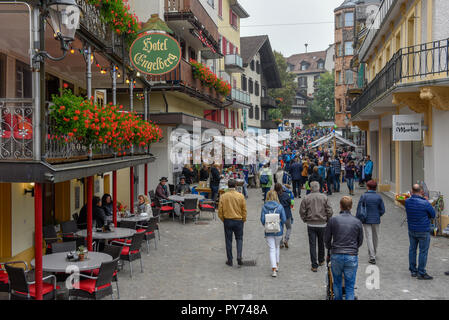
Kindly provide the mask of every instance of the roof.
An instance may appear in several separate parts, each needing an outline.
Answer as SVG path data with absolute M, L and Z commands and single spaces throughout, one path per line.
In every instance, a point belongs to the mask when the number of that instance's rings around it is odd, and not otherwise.
M 345 0 L 341 5 L 334 10 L 335 11 L 342 10 L 340 9 L 355 7 L 355 5 L 359 2 L 361 1 L 355 0 Z
M 297 74 L 318 73 L 325 72 L 324 65 L 322 70 L 318 68 L 318 62 L 321 60 L 324 64 L 326 60 L 327 51 L 319 51 L 315 52 L 296 54 L 291 56 L 287 58 L 287 63 L 293 66 L 293 70 L 289 70 Z M 309 64 L 309 68 L 303 72 L 301 69 L 301 64 L 305 62 Z
M 282 84 L 280 78 L 279 70 L 278 69 L 275 58 L 269 39 L 268 35 L 262 35 L 258 36 L 240 37 L 240 45 L 241 55 L 243 62 L 244 67 L 247 67 L 257 53 L 259 52 L 260 56 L 262 72 L 267 82 L 268 88 L 281 88 Z

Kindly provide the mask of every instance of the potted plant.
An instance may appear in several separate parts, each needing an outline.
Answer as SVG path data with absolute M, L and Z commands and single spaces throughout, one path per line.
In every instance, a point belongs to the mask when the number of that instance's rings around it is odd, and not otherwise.
M 79 246 L 78 249 L 77 253 L 80 261 L 82 261 L 86 259 L 87 259 L 88 252 L 87 248 L 83 246 Z

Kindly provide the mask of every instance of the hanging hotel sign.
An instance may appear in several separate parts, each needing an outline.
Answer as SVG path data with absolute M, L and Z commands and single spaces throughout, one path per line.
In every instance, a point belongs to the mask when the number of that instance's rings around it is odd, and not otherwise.
M 393 135 L 392 140 L 395 141 L 422 141 L 422 127 L 421 129 L 422 115 L 420 114 L 415 115 L 393 115 L 393 122 L 392 131 Z
M 135 40 L 131 46 L 130 51 L 130 59 L 133 66 L 142 73 L 149 75 L 154 75 L 156 76 L 165 74 L 170 72 L 176 68 L 180 62 L 181 58 L 181 49 L 179 43 L 172 37 L 166 34 L 158 33 L 147 33 Z

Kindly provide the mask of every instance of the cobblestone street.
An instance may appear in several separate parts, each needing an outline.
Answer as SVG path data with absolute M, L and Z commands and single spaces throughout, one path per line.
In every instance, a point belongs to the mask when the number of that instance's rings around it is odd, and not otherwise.
M 257 189 L 249 189 L 250 195 L 248 202 L 248 220 L 245 225 L 243 255 L 245 260 L 256 259 L 257 265 L 238 268 L 235 260 L 232 268 L 224 264 L 226 260 L 223 227 L 220 220 L 212 221 L 210 213 L 204 213 L 198 225 L 188 221 L 186 225 L 163 218 L 161 225 L 161 240 L 156 251 L 152 245 L 149 257 L 144 253 L 144 273 L 140 273 L 139 262 L 135 262 L 133 280 L 129 276 L 129 267 L 127 263 L 119 275 L 121 299 L 283 299 L 325 299 L 326 266 L 320 267 L 317 273 L 311 272 L 306 225 L 299 218 L 299 200 L 295 202 L 293 232 L 289 243 L 290 249 L 281 249 L 280 270 L 277 278 L 271 278 L 268 251 L 259 219 L 262 202 L 261 192 Z M 405 211 L 395 206 L 391 200 L 385 198 L 386 212 L 381 224 L 377 264 L 380 270 L 380 290 L 368 290 L 364 284 L 368 276 L 364 271 L 369 267 L 366 243 L 360 249 L 356 295 L 362 300 L 383 299 L 449 299 L 447 288 L 449 279 L 443 272 L 449 270 L 449 238 L 432 238 L 427 267 L 428 273 L 436 278 L 431 281 L 421 281 L 411 277 L 408 268 L 408 237 L 406 223 L 401 227 Z M 338 202 L 342 195 L 346 194 L 346 185 L 342 185 L 343 192 L 330 197 L 335 214 L 338 213 Z M 364 190 L 356 188 L 355 206 L 360 195 Z

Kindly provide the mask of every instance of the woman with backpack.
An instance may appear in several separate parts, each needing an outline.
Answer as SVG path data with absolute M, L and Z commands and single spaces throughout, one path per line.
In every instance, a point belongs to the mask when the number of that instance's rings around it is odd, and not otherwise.
M 385 206 L 382 197 L 376 192 L 377 186 L 377 182 L 371 179 L 367 184 L 368 191 L 362 195 L 358 203 L 356 217 L 363 223 L 364 235 L 368 247 L 369 259 L 368 263 L 376 264 L 376 256 L 378 243 L 379 227 L 381 221 L 380 218 L 385 212 Z
M 286 217 L 284 209 L 280 203 L 276 190 L 270 190 L 267 194 L 266 201 L 261 212 L 261 222 L 264 227 L 265 225 L 265 235 L 266 241 L 269 247 L 271 265 L 272 267 L 272 277 L 276 277 L 279 270 L 280 242 L 281 244 L 283 233 L 283 226 L 286 221 Z M 274 219 L 275 216 L 278 219 Z

